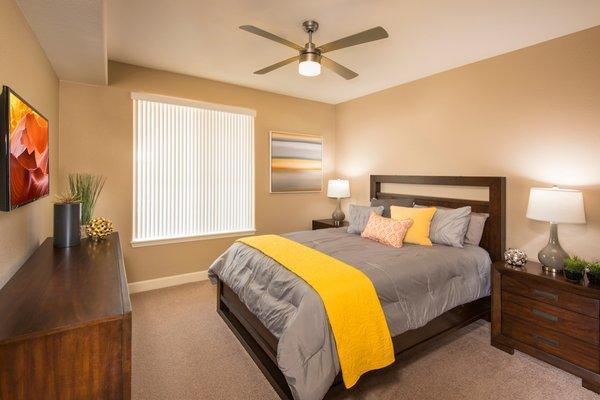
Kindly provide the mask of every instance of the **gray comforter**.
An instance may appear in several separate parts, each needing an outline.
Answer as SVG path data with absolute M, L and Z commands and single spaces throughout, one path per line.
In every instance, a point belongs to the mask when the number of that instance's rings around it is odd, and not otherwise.
M 359 269 L 371 279 L 379 296 L 391 334 L 395 336 L 408 330 L 418 328 L 451 308 L 472 301 L 489 294 L 491 261 L 487 252 L 480 247 L 466 246 L 462 249 L 439 245 L 428 247 L 405 244 L 401 249 L 395 249 L 347 232 L 345 228 L 290 233 L 283 236 L 325 253 Z M 209 268 L 209 277 L 215 283 L 218 277 L 231 288 L 255 316 L 279 339 L 277 360 L 296 400 L 322 399 L 340 370 L 335 344 L 321 299 L 309 285 L 282 266 L 260 252 L 237 241 Z

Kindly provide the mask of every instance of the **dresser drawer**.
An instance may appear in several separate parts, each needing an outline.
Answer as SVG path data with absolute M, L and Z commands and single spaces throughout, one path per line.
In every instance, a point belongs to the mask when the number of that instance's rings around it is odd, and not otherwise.
M 502 320 L 502 334 L 561 358 L 582 367 L 595 372 L 599 370 L 598 348 L 593 345 L 552 330 L 544 328 L 538 325 L 526 322 L 509 315 L 503 315 Z
M 523 319 L 541 327 L 551 329 L 598 346 L 599 335 L 598 320 L 590 317 L 567 310 L 525 297 L 513 293 L 508 291 L 503 291 L 501 300 L 502 304 L 502 317 L 507 314 Z
M 600 311 L 600 305 L 598 300 L 581 296 L 545 286 L 526 280 L 517 280 L 505 275 L 502 278 L 502 290 L 506 290 L 520 295 L 549 304 L 558 306 L 565 309 L 590 316 L 598 319 Z

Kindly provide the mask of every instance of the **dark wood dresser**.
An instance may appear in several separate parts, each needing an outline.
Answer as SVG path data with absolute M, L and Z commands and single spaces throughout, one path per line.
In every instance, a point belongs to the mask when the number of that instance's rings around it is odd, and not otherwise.
M 118 234 L 114 233 L 107 240 L 96 243 L 84 238 L 79 246 L 63 249 L 54 248 L 52 238 L 48 238 L 0 291 L 0 399 L 12 400 L 29 399 L 130 399 L 131 363 L 131 307 Z
M 555 275 L 543 272 L 540 264 L 529 261 L 521 271 L 501 262 L 496 262 L 493 267 L 492 276 L 492 315 L 491 344 L 511 354 L 516 349 L 549 363 L 582 378 L 582 386 L 600 394 L 600 339 L 599 335 L 600 305 L 600 288 L 590 287 L 582 283 L 577 284 L 569 282 L 560 274 Z

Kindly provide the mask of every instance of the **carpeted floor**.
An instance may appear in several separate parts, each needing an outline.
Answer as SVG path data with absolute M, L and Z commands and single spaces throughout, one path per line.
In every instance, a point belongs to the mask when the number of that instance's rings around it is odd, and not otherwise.
M 208 281 L 133 295 L 133 365 L 132 388 L 133 400 L 244 399 L 279 399 L 254 363 L 215 311 L 215 289 Z M 489 345 L 489 323 L 479 321 L 440 341 L 435 348 L 412 355 L 410 359 L 400 359 L 391 367 L 362 378 L 355 389 L 347 392 L 340 387 L 328 394 L 328 399 L 508 399 L 512 400 L 525 399 L 596 399 L 600 397 L 581 387 L 580 379 L 518 352 L 511 356 Z

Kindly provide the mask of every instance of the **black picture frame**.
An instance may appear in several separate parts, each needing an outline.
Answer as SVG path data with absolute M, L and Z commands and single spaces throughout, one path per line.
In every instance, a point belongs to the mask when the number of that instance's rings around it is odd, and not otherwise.
M 48 196 L 50 192 L 50 167 L 48 164 L 48 189 L 46 193 L 14 206 L 11 205 L 11 188 L 10 165 L 10 95 L 15 96 L 32 110 L 45 120 L 48 125 L 48 163 L 50 162 L 49 158 L 50 154 L 50 126 L 48 118 L 45 116 L 8 86 L 4 85 L 0 94 L 0 211 L 7 212 L 21 207 Z

